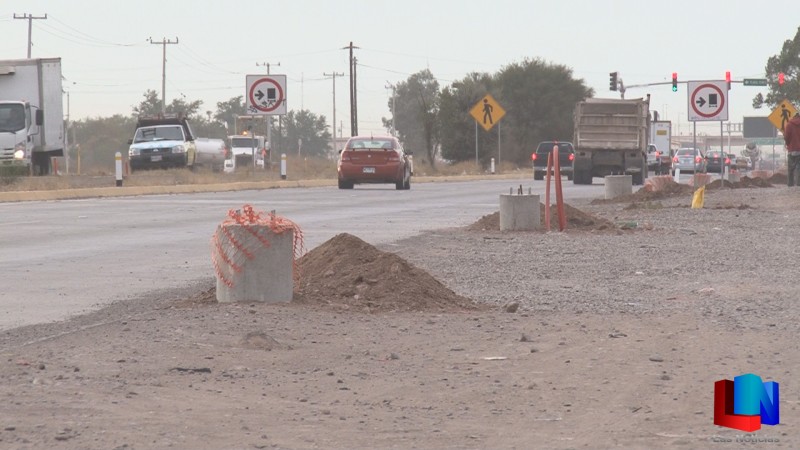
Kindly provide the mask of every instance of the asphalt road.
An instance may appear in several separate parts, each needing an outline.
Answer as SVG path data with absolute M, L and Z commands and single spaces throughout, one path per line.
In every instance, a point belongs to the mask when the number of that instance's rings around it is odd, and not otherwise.
M 132 299 L 157 292 L 171 292 L 215 277 L 210 256 L 210 238 L 229 210 L 248 204 L 261 211 L 274 211 L 298 224 L 304 232 L 306 248 L 311 249 L 340 233 L 347 232 L 375 245 L 390 243 L 432 229 L 467 225 L 499 209 L 499 196 L 522 184 L 524 190 L 544 195 L 544 181 L 518 179 L 413 184 L 411 191 L 396 191 L 393 185 L 358 186 L 353 190 L 340 190 L 334 187 L 272 189 L 214 193 L 203 193 L 8 203 L 0 203 L 0 271 L 2 278 L 0 293 L 0 330 L 59 320 L 121 300 Z M 576 186 L 564 179 L 564 198 L 602 197 L 604 190 L 601 179 L 596 178 L 593 186 Z

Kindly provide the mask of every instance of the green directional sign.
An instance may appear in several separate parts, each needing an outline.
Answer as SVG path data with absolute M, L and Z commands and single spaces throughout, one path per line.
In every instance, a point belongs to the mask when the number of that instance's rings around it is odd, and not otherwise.
M 743 81 L 743 85 L 746 86 L 767 86 L 767 80 L 765 79 L 762 78 L 758 79 L 744 79 Z
M 755 138 L 751 139 L 747 140 L 757 145 L 781 145 L 785 142 L 783 138 Z

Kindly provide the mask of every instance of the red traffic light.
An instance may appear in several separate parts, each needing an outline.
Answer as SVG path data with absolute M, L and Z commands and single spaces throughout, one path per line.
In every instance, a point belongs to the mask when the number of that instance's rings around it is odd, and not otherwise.
M 731 75 L 730 71 L 726 71 L 725 74 L 725 81 L 729 83 L 731 82 Z
M 778 83 L 779 85 L 783 85 L 785 81 L 785 77 L 783 72 L 780 72 L 778 75 Z

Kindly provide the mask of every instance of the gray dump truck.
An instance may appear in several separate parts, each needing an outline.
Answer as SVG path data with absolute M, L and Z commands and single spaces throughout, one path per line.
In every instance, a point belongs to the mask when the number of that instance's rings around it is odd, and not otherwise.
M 647 148 L 650 118 L 649 113 L 649 101 L 642 99 L 607 99 L 591 98 L 577 103 L 574 113 L 574 140 L 575 154 L 573 180 L 574 184 L 591 184 L 593 177 L 630 174 L 634 185 L 642 185 L 647 175 Z

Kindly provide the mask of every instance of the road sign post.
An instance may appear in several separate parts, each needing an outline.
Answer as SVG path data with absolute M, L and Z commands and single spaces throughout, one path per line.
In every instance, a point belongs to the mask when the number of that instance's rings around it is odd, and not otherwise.
M 481 125 L 487 132 L 491 130 L 498 121 L 505 115 L 505 111 L 491 95 L 487 94 L 471 108 L 469 112 L 476 122 L 476 166 L 479 166 L 478 149 L 478 145 L 477 124 Z M 500 150 L 500 137 L 498 132 L 498 161 Z

